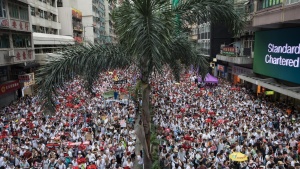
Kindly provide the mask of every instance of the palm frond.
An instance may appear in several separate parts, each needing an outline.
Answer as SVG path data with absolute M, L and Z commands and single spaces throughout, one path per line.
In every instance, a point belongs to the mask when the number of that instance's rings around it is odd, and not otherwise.
M 194 65 L 196 67 L 200 67 L 202 72 L 206 74 L 208 72 L 208 68 L 209 64 L 208 61 L 208 57 L 202 55 L 201 56 L 199 51 L 197 51 L 196 44 L 193 44 L 193 42 L 189 41 L 186 35 L 184 33 L 180 36 L 173 37 L 172 46 L 171 44 L 170 48 L 172 51 L 171 56 L 172 54 L 172 58 L 169 60 L 164 61 L 168 64 L 170 68 L 171 68 L 176 81 L 180 81 L 179 80 L 181 69 L 181 64 L 185 65 L 186 66 Z
M 130 65 L 131 61 L 129 56 L 125 54 L 122 46 L 94 44 L 96 45 L 89 44 L 85 46 L 81 45 L 77 45 L 65 48 L 59 57 L 53 57 L 48 59 L 47 64 L 43 65 L 38 71 L 37 76 L 37 83 L 40 90 L 39 96 L 46 101 L 45 105 L 46 104 L 54 106 L 55 104 L 52 97 L 56 92 L 57 88 L 60 88 L 64 86 L 64 83 L 74 78 L 74 75 L 80 75 L 86 82 L 86 86 L 91 92 L 92 90 L 93 82 L 98 78 L 100 71 L 102 71 L 117 68 L 123 68 Z
M 181 2 L 174 11 L 179 14 L 181 15 L 181 19 L 186 21 L 191 25 L 196 23 L 197 25 L 201 20 L 201 22 L 224 23 L 229 29 L 229 31 L 231 31 L 236 34 L 243 30 L 245 24 L 243 20 L 240 16 L 238 12 L 238 11 L 235 10 L 233 1 L 228 0 L 186 0 L 188 1 Z
M 135 56 L 139 63 L 143 64 L 142 68 L 150 70 L 150 72 L 156 69 L 160 72 L 164 63 L 164 58 L 171 58 L 171 53 L 169 47 L 172 41 L 171 36 L 173 32 L 175 25 L 175 19 L 174 21 L 175 14 L 171 10 L 167 10 L 170 8 L 170 2 L 166 1 L 153 0 L 133 0 L 132 3 L 128 2 L 123 4 L 114 12 L 115 27 L 119 38 L 120 43 L 126 44 L 128 52 Z

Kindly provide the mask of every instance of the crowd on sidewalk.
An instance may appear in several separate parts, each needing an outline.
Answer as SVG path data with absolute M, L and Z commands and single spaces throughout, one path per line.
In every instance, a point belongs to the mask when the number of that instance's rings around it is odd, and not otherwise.
M 201 86 L 195 79 L 195 75 L 192 71 L 183 75 L 179 84 L 173 80 L 170 70 L 166 69 L 163 77 L 155 76 L 151 83 L 152 92 L 151 100 L 155 113 L 153 120 L 156 126 L 158 138 L 160 142 L 159 150 L 159 160 L 161 168 L 168 169 L 243 168 L 247 169 L 264 168 L 299 168 L 299 162 L 300 144 L 298 140 L 300 133 L 298 113 L 294 110 L 287 114 L 288 104 L 272 103 L 257 98 L 244 88 L 238 88 L 225 81 L 220 80 L 218 85 Z M 112 99 L 108 100 L 103 97 L 106 91 L 117 90 L 127 94 L 126 87 L 135 85 L 136 77 L 133 69 L 102 73 L 94 86 L 94 94 L 88 92 L 82 87 L 83 82 L 78 78 L 66 83 L 64 87 L 58 90 L 58 95 L 55 99 L 56 103 L 56 110 L 55 115 L 45 111 L 37 97 L 25 97 L 2 110 L 0 120 L 0 168 L 14 168 L 71 169 L 75 168 L 86 169 L 132 169 L 135 161 L 141 169 L 143 162 L 143 153 L 135 150 L 136 139 L 134 124 L 137 116 L 134 103 L 129 100 L 121 100 L 124 95 L 120 95 L 118 100 Z M 241 162 L 234 162 L 228 158 L 232 152 L 240 152 L 248 156 L 248 160 Z M 114 84 L 114 80 L 126 79 L 126 83 Z

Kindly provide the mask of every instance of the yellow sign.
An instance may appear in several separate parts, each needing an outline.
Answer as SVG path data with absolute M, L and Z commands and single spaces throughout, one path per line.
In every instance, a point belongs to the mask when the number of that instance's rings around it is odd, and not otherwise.
M 30 78 L 28 82 L 24 82 L 24 87 L 27 87 L 32 85 L 35 84 L 34 73 L 29 73 L 30 77 Z
M 274 91 L 267 91 L 266 90 L 265 95 L 274 95 Z
M 248 160 L 248 156 L 242 153 L 238 152 L 234 152 L 230 154 L 229 157 L 232 161 L 236 161 L 240 162 Z

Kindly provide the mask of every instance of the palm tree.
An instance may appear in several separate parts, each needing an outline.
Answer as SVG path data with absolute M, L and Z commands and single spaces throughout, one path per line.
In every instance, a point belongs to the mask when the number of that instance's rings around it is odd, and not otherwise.
M 200 21 L 221 22 L 227 25 L 229 29 L 236 33 L 243 28 L 243 22 L 235 12 L 232 4 L 227 0 L 190 0 L 180 1 L 177 5 L 172 7 L 172 2 L 169 0 L 125 0 L 121 5 L 114 10 L 113 17 L 115 24 L 116 33 L 119 40 L 119 44 L 99 44 L 77 45 L 64 49 L 59 57 L 49 59 L 47 64 L 40 68 L 37 81 L 40 88 L 40 98 L 44 100 L 46 106 L 54 107 L 53 95 L 56 94 L 57 87 L 62 87 L 65 81 L 71 80 L 74 74 L 79 75 L 84 79 L 86 88 L 92 91 L 93 82 L 96 80 L 100 72 L 118 68 L 126 68 L 132 65 L 136 65 L 141 73 L 140 81 L 142 88 L 142 110 L 141 117 L 142 123 L 141 130 L 143 134 L 138 136 L 138 140 L 144 141 L 143 147 L 145 152 L 144 159 L 144 165 L 151 168 L 152 163 L 150 151 L 150 121 L 151 123 L 149 108 L 150 104 L 149 101 L 151 88 L 149 84 L 149 80 L 153 72 L 161 73 L 163 66 L 167 65 L 171 68 L 176 79 L 179 80 L 180 64 L 200 66 L 200 74 L 205 75 L 208 69 L 208 62 L 206 58 L 198 54 L 193 45 L 188 39 L 186 29 L 188 25 L 194 24 Z

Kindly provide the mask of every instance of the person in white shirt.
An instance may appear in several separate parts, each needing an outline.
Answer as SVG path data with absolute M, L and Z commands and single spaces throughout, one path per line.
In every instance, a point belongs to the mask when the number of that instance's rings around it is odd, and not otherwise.
M 66 169 L 66 165 L 61 161 L 63 160 L 58 160 L 57 167 L 59 169 Z
M 131 158 L 127 158 L 127 160 L 123 162 L 122 166 L 125 167 L 127 167 L 132 168 L 133 166 L 133 161 L 132 163 Z
M 96 158 L 94 154 L 89 150 L 87 155 L 85 156 L 88 158 L 89 162 L 95 162 L 96 160 Z

